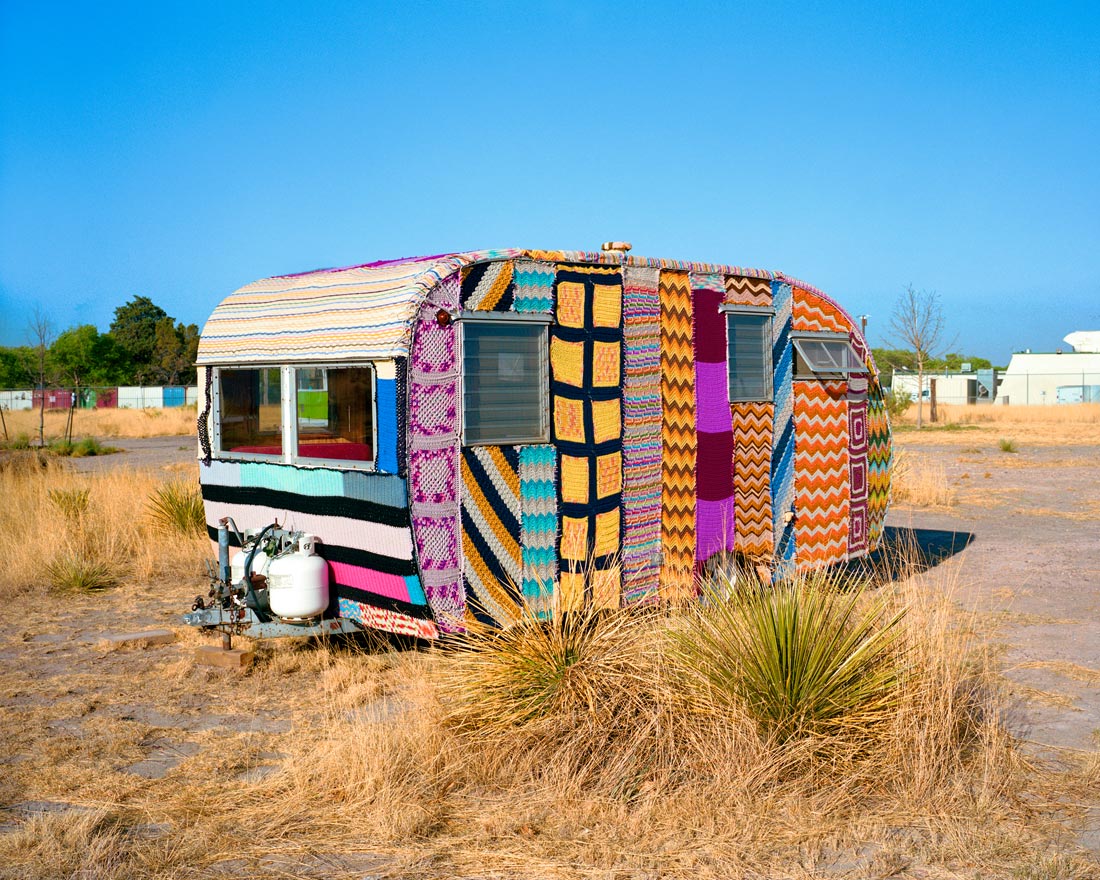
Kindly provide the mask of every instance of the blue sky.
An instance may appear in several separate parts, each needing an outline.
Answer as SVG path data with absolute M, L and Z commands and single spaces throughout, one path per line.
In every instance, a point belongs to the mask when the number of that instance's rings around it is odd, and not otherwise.
M 405 255 L 502 246 L 594 249 L 605 239 L 630 239 L 636 253 L 779 269 L 824 288 L 855 313 L 869 313 L 871 343 L 881 345 L 896 298 L 908 283 L 941 294 L 958 348 L 1005 363 L 1012 349 L 1053 350 L 1071 329 L 1100 329 L 1100 3 L 930 3 L 889 10 L 889 4 L 521 3 L 59 3 L 0 0 L 0 345 L 24 342 L 28 315 L 37 303 L 59 329 L 86 322 L 107 329 L 115 308 L 137 293 L 147 295 L 178 319 L 201 325 L 219 298 L 257 277 Z

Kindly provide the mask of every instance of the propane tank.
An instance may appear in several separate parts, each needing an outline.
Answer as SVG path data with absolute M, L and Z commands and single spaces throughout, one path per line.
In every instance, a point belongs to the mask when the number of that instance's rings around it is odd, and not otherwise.
M 230 561 L 232 584 L 239 584 L 244 576 L 244 568 L 247 561 L 249 551 L 242 549 L 233 554 Z M 262 549 L 258 549 L 253 558 L 251 573 L 267 576 L 271 560 Z
M 316 555 L 316 536 L 306 534 L 299 539 L 297 551 L 291 554 L 280 556 L 271 561 L 267 571 L 270 606 L 273 613 L 279 617 L 294 618 L 316 617 L 322 614 L 329 604 L 329 577 L 328 566 L 324 559 Z

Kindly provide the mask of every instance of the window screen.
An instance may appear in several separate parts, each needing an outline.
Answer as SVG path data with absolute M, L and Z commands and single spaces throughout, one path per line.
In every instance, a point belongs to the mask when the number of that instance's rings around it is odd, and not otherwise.
M 771 400 L 772 396 L 771 333 L 771 316 L 767 314 L 740 312 L 728 312 L 726 316 L 728 353 L 727 362 L 729 373 L 729 392 L 731 402 Z
M 374 394 L 373 371 L 368 367 L 309 367 L 295 369 L 296 384 L 297 454 L 298 458 L 327 459 L 355 462 L 372 462 L 374 458 Z
M 269 368 L 220 369 L 218 374 L 219 388 L 219 447 L 222 452 L 277 456 L 282 454 L 281 405 L 282 396 L 281 369 Z
M 792 340 L 796 351 L 795 375 L 834 374 L 843 374 L 865 372 L 866 368 L 846 338 L 809 335 L 794 336 Z
M 463 321 L 464 355 L 464 442 L 468 445 L 495 445 L 522 442 L 543 442 L 549 439 L 547 409 L 548 384 L 546 372 L 546 325 L 501 321 Z

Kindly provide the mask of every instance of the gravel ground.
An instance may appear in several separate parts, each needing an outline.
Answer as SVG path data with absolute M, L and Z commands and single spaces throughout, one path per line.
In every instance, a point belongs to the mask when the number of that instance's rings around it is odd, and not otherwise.
M 73 468 L 79 472 L 97 472 L 117 467 L 179 469 L 197 460 L 197 444 L 195 438 L 190 436 L 161 437 L 122 439 L 106 439 L 102 441 L 103 445 L 118 448 L 120 452 L 108 455 L 69 459 Z

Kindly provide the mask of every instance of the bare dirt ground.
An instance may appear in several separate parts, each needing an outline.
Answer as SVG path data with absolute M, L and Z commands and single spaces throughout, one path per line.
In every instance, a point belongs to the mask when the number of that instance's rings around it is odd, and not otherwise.
M 151 800 L 186 781 L 215 776 L 247 786 L 277 768 L 297 727 L 317 723 L 324 713 L 307 685 L 310 676 L 324 673 L 317 648 L 302 643 L 262 646 L 256 665 L 248 675 L 194 665 L 194 647 L 217 640 L 198 635 L 178 622 L 195 594 L 205 590 L 199 571 L 192 580 L 67 599 L 20 599 L 0 636 L 0 834 L 36 817 L 66 810 L 76 816 L 93 804 Z M 939 565 L 957 574 L 956 601 L 979 612 L 979 623 L 999 649 L 1004 675 L 1020 701 L 1012 725 L 1036 755 L 1070 764 L 1098 751 L 1100 731 L 1100 446 L 1093 443 L 1032 446 L 1021 438 L 1017 454 L 1002 452 L 986 433 L 962 431 L 899 434 L 898 447 L 941 462 L 957 492 L 957 504 L 937 509 L 894 506 L 888 522 L 896 529 L 910 529 L 953 552 Z M 171 437 L 112 441 L 126 452 L 72 462 L 76 468 L 153 467 L 181 475 L 194 466 L 194 438 Z M 371 854 L 296 854 L 290 863 L 266 866 L 264 876 L 394 876 L 395 864 Z M 1100 855 L 1100 804 L 1080 803 L 1071 841 Z M 109 634 L 154 628 L 172 628 L 178 635 L 175 644 L 121 648 L 104 641 Z M 229 861 L 207 866 L 209 874 L 238 873 L 241 867 Z M 150 814 L 146 823 L 152 836 L 167 817 Z

